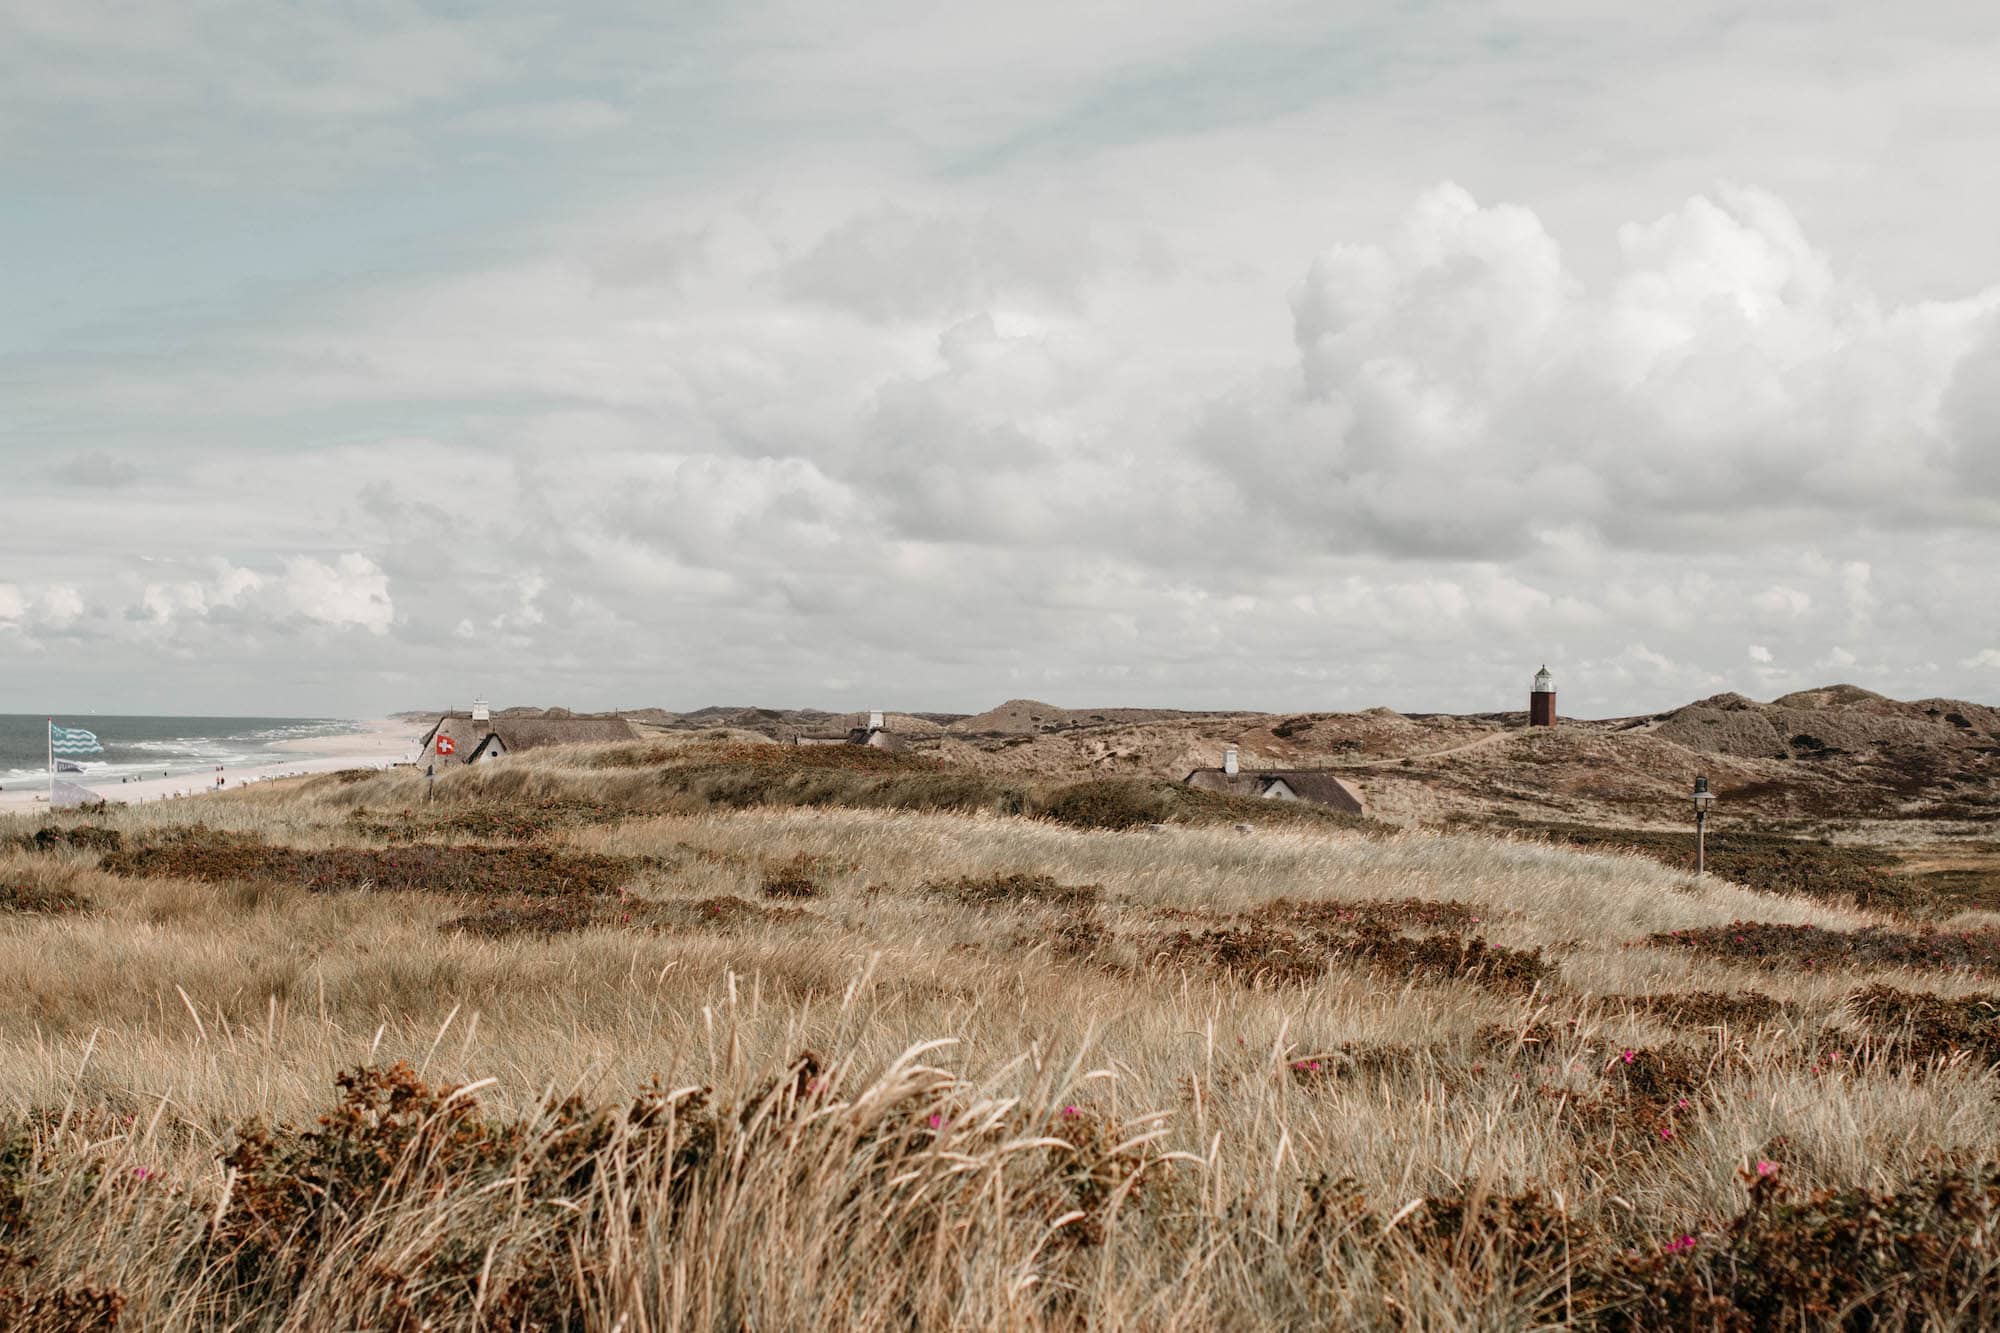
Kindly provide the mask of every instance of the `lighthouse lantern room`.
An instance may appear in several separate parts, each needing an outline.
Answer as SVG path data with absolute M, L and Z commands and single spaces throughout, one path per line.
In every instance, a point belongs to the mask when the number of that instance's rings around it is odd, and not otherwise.
M 1557 726 L 1556 693 L 1553 678 L 1547 667 L 1543 665 L 1534 677 L 1530 701 L 1529 726 L 1553 727 Z

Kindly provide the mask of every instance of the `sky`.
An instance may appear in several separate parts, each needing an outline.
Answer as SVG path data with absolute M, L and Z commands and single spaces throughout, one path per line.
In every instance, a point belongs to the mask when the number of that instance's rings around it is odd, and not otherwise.
M 1078 706 L 1475 711 L 1517 707 L 1546 661 L 1566 714 L 1635 715 L 1732 689 L 1758 699 L 1841 680 L 1900 697 L 2000 697 L 2000 54 L 2000 27 L 1981 3 L 1264 3 L 713 3 L 166 0 L 0 0 L 0 711 L 370 715 L 472 699 L 590 708 L 727 704 L 976 711 L 1013 696 Z

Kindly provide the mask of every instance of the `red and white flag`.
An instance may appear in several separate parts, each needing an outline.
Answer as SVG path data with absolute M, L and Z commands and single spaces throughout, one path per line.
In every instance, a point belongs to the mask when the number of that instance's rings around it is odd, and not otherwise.
M 455 743 L 449 735 L 438 735 L 435 744 L 435 751 L 439 756 L 451 755 L 455 753 Z

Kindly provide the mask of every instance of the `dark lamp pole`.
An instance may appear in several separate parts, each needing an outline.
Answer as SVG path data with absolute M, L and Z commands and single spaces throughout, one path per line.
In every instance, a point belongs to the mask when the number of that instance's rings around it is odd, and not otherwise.
M 1704 776 L 1696 776 L 1694 785 L 1693 796 L 1697 829 L 1697 876 L 1705 874 L 1705 822 L 1715 798 L 1709 788 L 1708 779 Z

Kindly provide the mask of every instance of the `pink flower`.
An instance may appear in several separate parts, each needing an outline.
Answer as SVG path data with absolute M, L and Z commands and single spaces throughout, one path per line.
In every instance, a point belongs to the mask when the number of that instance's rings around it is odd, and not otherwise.
M 1628 1065 L 1634 1062 L 1636 1052 L 1633 1049 L 1627 1048 L 1622 1051 L 1621 1060 Z
M 1676 1104 L 1676 1108 L 1682 1110 L 1687 1110 L 1690 1104 L 1688 1098 L 1682 1097 L 1677 1100 Z
M 1671 1127 L 1667 1126 L 1662 1126 L 1659 1131 L 1659 1136 L 1662 1141 L 1669 1141 L 1674 1137 L 1674 1133 Z
M 1062 1111 L 1063 1118 L 1068 1119 L 1081 1117 L 1082 1113 L 1078 1107 L 1074 1105 L 1066 1105 Z
M 929 1125 L 933 1130 L 942 1128 L 944 1124 L 944 1119 L 940 1113 L 933 1113 L 929 1118 Z
M 1756 1174 L 1761 1178 L 1772 1176 L 1780 1169 L 1779 1164 L 1765 1159 L 1759 1159 L 1756 1164 Z
M 1696 1236 L 1685 1234 L 1675 1240 L 1668 1243 L 1665 1248 L 1668 1253 L 1681 1253 L 1694 1249 L 1698 1243 Z
M 154 1173 L 150 1167 L 144 1166 L 133 1168 L 132 1174 L 137 1178 L 143 1181 L 151 1179 Z

